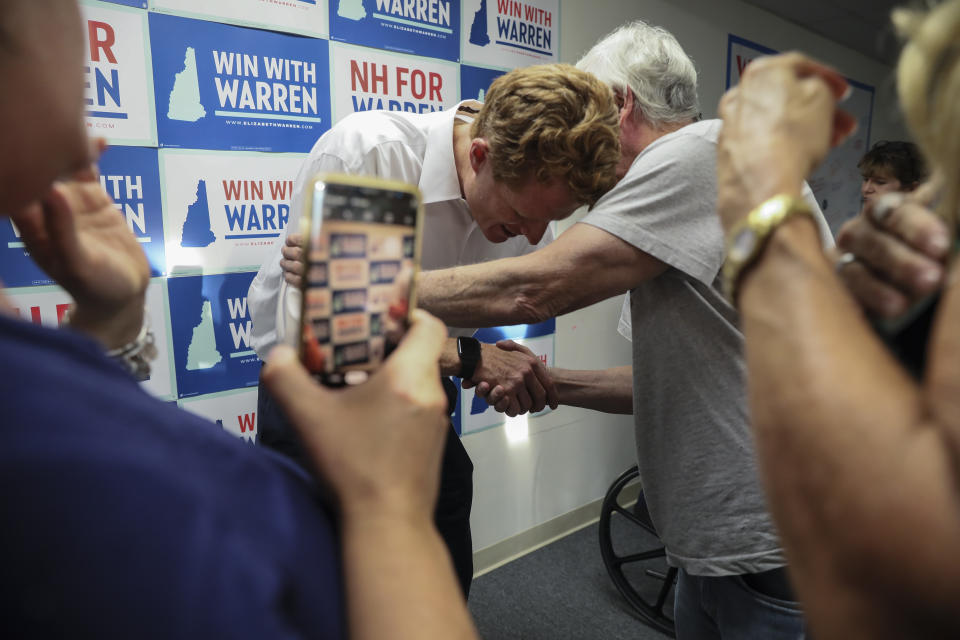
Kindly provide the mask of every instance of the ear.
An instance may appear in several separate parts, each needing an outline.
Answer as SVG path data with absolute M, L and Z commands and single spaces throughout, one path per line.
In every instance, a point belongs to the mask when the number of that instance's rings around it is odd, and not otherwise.
M 621 96 L 622 102 L 619 109 L 619 124 L 622 128 L 625 122 L 634 117 L 634 93 L 628 88 L 622 92 Z
M 479 173 L 487 159 L 490 150 L 488 141 L 484 138 L 474 138 L 471 140 L 469 153 L 470 165 L 474 173 Z

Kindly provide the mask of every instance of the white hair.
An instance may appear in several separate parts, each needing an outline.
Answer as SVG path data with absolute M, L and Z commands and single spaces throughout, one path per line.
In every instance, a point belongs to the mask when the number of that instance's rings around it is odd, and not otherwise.
M 619 27 L 592 47 L 575 66 L 593 74 L 619 93 L 632 92 L 635 98 L 635 111 L 654 127 L 691 120 L 698 116 L 697 73 L 693 62 L 673 35 L 663 28 L 651 26 L 638 20 Z

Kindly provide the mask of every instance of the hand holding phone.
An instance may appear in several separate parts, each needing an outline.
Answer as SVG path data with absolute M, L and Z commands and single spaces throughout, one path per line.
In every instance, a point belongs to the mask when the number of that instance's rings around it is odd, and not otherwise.
M 300 356 L 305 366 L 328 384 L 351 384 L 363 381 L 369 373 L 377 369 L 407 328 L 409 311 L 415 306 L 414 275 L 419 266 L 420 230 L 422 211 L 420 194 L 416 187 L 399 182 L 356 176 L 322 175 L 313 179 L 308 186 L 302 226 L 304 236 Z

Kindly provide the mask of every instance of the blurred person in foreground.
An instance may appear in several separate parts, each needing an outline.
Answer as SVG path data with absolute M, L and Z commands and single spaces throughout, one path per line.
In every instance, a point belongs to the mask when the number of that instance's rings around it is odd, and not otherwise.
M 12 300 L 0 293 L 0 404 L 3 408 L 0 476 L 5 488 L 0 501 L 0 558 L 4 577 L 0 591 L 0 625 L 6 637 L 185 638 L 249 637 L 278 638 L 370 638 L 471 638 L 476 635 L 457 589 L 452 566 L 431 519 L 446 424 L 436 362 L 445 336 L 441 323 L 419 311 L 398 350 L 366 385 L 340 393 L 317 387 L 287 347 L 273 353 L 263 377 L 300 430 L 314 465 L 338 499 L 333 513 L 322 504 L 314 481 L 284 458 L 248 445 L 211 423 L 145 394 L 128 370 L 144 341 L 144 296 L 150 273 L 144 253 L 90 167 L 99 151 L 85 138 L 82 17 L 74 0 L 5 0 L 0 6 L 0 119 L 4 152 L 0 158 L 0 214 L 16 223 L 32 256 L 75 300 L 69 327 L 53 330 L 18 319 Z
M 807 211 L 796 200 L 803 179 L 825 156 L 830 146 L 850 133 L 854 122 L 836 106 L 847 85 L 839 74 L 795 53 L 755 62 L 721 104 L 724 127 L 718 150 L 719 213 L 730 240 L 727 260 L 742 267 L 728 270 L 728 281 L 741 313 L 745 334 L 752 419 L 766 488 L 790 563 L 792 577 L 816 638 L 960 638 L 960 557 L 955 552 L 960 533 L 960 471 L 960 294 L 957 262 L 949 260 L 951 240 L 956 238 L 960 189 L 960 63 L 955 44 L 960 38 L 960 2 L 951 0 L 925 14 L 897 11 L 894 20 L 909 39 L 898 66 L 899 95 L 909 124 L 941 185 L 936 210 L 946 225 L 933 224 L 921 206 L 934 200 L 935 191 L 871 204 L 867 223 L 887 228 L 889 238 L 872 245 L 896 252 L 899 273 L 927 274 L 926 291 L 940 284 L 945 258 L 947 275 L 927 348 L 927 362 L 918 382 L 892 357 L 847 293 L 819 242 Z M 759 221 L 759 211 L 766 211 L 766 226 L 747 261 L 733 242 Z M 881 286 L 905 308 L 920 292 L 905 278 Z

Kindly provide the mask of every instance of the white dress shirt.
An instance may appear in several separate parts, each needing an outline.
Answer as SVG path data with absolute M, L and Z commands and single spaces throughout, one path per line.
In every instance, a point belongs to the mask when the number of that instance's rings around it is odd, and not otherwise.
M 523 235 L 499 243 L 488 241 L 473 219 L 466 202 L 461 196 L 453 150 L 453 129 L 457 106 L 444 111 L 424 114 L 384 111 L 357 112 L 343 119 L 317 141 L 296 177 L 287 230 L 299 230 L 305 184 L 316 174 L 325 172 L 374 176 L 416 184 L 423 195 L 424 211 L 421 265 L 424 270 L 440 269 L 526 254 L 553 241 L 553 232 L 549 227 L 538 245 L 532 246 Z M 282 241 L 261 267 L 249 289 L 248 302 L 252 320 L 251 344 L 261 358 L 265 358 L 271 347 L 280 342 L 294 343 L 300 316 L 300 292 L 285 283 L 280 265 Z M 475 330 L 450 328 L 450 335 L 469 335 Z

